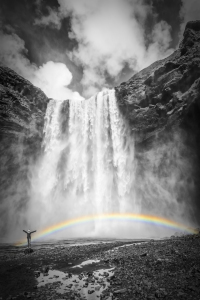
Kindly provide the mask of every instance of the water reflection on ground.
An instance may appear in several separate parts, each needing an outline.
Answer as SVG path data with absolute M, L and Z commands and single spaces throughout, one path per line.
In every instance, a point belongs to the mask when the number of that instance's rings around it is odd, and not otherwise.
M 64 272 L 56 270 L 49 270 L 49 272 L 44 274 L 42 272 L 37 279 L 38 281 L 38 288 L 44 286 L 48 286 L 49 289 L 56 289 L 57 293 L 60 294 L 66 295 L 72 291 L 78 296 L 78 299 L 82 299 L 93 300 L 100 299 L 101 294 L 107 289 L 110 284 L 110 279 L 114 273 L 114 268 L 98 269 L 99 261 L 95 260 L 89 260 L 83 262 L 79 265 L 72 267 L 74 270 L 74 267 L 79 269 L 82 272 L 78 274 L 73 274 L 69 272 Z M 96 270 L 88 272 L 84 270 L 84 267 L 90 264 L 97 269 Z

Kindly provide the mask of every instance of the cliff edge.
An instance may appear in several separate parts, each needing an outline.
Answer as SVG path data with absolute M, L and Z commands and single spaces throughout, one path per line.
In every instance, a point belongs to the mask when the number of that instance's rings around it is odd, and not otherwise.
M 49 100 L 44 93 L 12 70 L 4 66 L 0 66 L 0 167 L 0 218 L 1 237 L 7 230 L 7 226 L 11 226 L 12 222 L 9 218 L 12 216 L 14 220 L 16 214 L 20 210 L 23 215 L 23 210 L 28 202 L 29 185 L 29 179 L 32 166 L 41 150 L 41 146 L 43 135 L 44 118 L 47 105 Z
M 136 140 L 139 143 L 161 132 L 174 126 L 182 126 L 189 122 L 193 122 L 200 130 L 199 118 L 200 120 L 200 21 L 192 21 L 187 23 L 184 34 L 183 39 L 180 44 L 178 49 L 170 56 L 162 60 L 156 62 L 136 74 L 128 81 L 115 88 L 118 101 L 121 110 L 128 121 L 132 130 L 135 134 Z

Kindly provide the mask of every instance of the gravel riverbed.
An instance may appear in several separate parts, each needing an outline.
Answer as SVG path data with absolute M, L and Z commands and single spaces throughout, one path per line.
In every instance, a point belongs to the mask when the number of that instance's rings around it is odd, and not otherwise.
M 23 250 L 15 253 L 1 255 L 0 262 L 0 299 L 46 299 L 51 300 L 72 299 L 76 300 L 81 299 L 93 300 L 98 299 L 114 300 L 127 299 L 183 299 L 200 300 L 200 235 L 190 235 L 164 240 L 153 240 L 143 243 L 137 243 L 121 241 L 67 247 L 60 245 L 51 249 L 43 248 L 34 251 L 33 253 L 25 255 Z

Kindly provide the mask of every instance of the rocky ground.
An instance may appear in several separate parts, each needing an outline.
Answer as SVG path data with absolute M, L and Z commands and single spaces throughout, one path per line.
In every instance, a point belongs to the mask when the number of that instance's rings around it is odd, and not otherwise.
M 115 267 L 112 277 L 105 273 L 105 280 L 109 282 L 110 286 L 103 293 L 99 299 L 113 299 L 117 300 L 124 299 L 189 299 L 194 300 L 200 299 L 200 235 L 190 236 L 172 238 L 168 240 L 158 241 L 151 240 L 146 243 L 135 245 L 127 245 L 120 247 L 126 242 L 118 242 L 103 244 L 66 247 L 61 246 L 50 249 L 43 248 L 25 256 L 24 252 L 2 256 L 0 264 L 0 299 L 60 299 L 87 299 L 79 297 L 77 292 L 70 290 L 61 295 L 58 292 L 59 281 L 42 287 L 38 287 L 37 277 L 42 273 L 47 275 L 49 269 L 59 270 L 65 272 L 66 278 L 71 277 L 73 273 L 85 278 L 85 283 L 98 281 L 101 284 L 100 280 L 92 274 L 94 270 L 89 266 L 83 271 L 71 267 L 89 259 L 100 259 L 105 268 Z

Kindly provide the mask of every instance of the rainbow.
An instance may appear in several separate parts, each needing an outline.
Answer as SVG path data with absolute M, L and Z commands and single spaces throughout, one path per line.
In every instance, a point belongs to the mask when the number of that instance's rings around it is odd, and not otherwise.
M 85 216 L 73 219 L 71 219 L 55 224 L 37 232 L 33 234 L 32 239 L 34 241 L 48 236 L 52 234 L 71 227 L 77 225 L 79 225 L 93 221 L 128 221 L 141 222 L 169 228 L 185 232 L 189 234 L 195 234 L 197 233 L 195 229 L 173 221 L 168 219 L 151 215 L 147 215 L 128 213 L 114 213 L 110 214 L 106 214 L 96 215 Z M 27 244 L 26 238 L 14 244 L 17 246 L 22 246 Z

